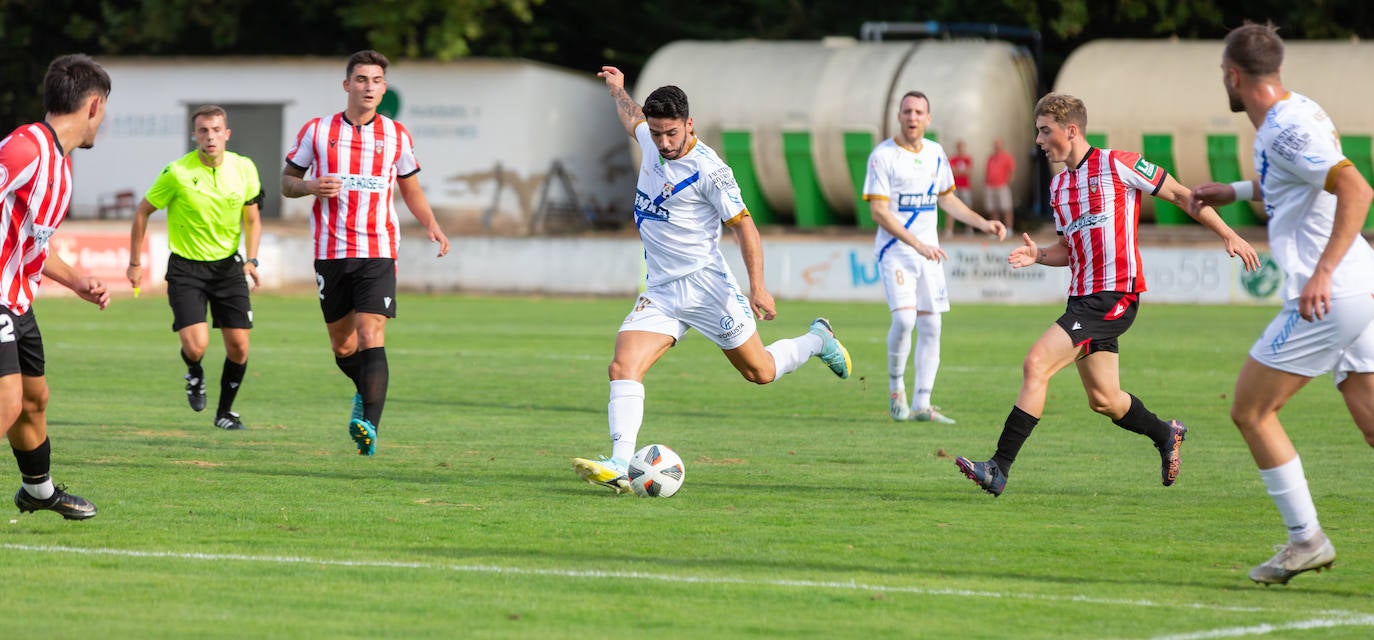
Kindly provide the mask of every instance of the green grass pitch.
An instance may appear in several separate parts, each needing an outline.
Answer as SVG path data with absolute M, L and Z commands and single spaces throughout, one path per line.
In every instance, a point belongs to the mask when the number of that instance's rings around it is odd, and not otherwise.
M 1237 369 L 1274 309 L 1145 304 L 1123 343 L 1122 383 L 1163 418 L 1180 418 L 1191 427 L 1177 486 L 1160 487 L 1157 455 L 1148 441 L 1089 411 L 1075 372 L 1066 369 L 1052 384 L 1048 408 L 1000 499 L 991 498 L 957 472 L 952 456 L 989 457 L 1019 384 L 1021 358 L 1062 308 L 959 305 L 945 317 L 942 366 L 934 399 L 958 425 L 894 424 L 886 416 L 885 307 L 781 301 L 779 319 L 760 326 L 765 341 L 801 334 L 817 314 L 829 317 L 854 357 L 855 376 L 841 382 L 817 361 L 767 387 L 745 383 L 712 344 L 693 332 L 649 373 L 642 443 L 668 443 L 687 461 L 686 485 L 671 499 L 620 497 L 576 479 L 569 458 L 607 453 L 606 374 L 616 328 L 633 301 L 404 295 L 387 337 L 392 385 L 375 459 L 359 458 L 345 430 L 353 389 L 334 365 L 316 303 L 310 296 L 257 296 L 248 376 L 237 405 L 249 430 L 225 433 L 211 426 L 223 349 L 216 332 L 206 359 L 211 409 L 196 415 L 185 404 L 180 360 L 165 298 L 119 299 L 104 313 L 76 300 L 44 299 L 36 308 L 47 344 L 55 479 L 99 505 L 98 518 L 74 523 L 43 512 L 0 518 L 0 638 L 874 638 L 1201 638 L 1230 637 L 1367 638 L 1374 630 L 1374 463 L 1327 376 L 1314 381 L 1282 414 L 1303 458 L 1321 519 L 1340 553 L 1334 571 L 1302 575 L 1285 588 L 1261 588 L 1244 576 L 1285 533 L 1227 412 Z

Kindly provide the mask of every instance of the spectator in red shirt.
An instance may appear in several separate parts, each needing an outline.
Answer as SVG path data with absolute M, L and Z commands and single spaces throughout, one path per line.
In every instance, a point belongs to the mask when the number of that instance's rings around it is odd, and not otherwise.
M 967 206 L 972 207 L 971 172 L 973 161 L 971 157 L 967 154 L 964 140 L 956 140 L 956 153 L 948 158 L 950 168 L 954 177 L 955 195 Z M 947 238 L 951 236 L 954 230 L 955 220 L 953 216 L 945 215 L 945 223 L 944 234 Z M 973 232 L 973 228 L 968 228 L 969 233 Z
M 985 211 L 991 219 L 999 221 L 1010 230 L 1013 226 L 1013 202 L 1010 184 L 1015 168 L 1015 161 L 1012 155 L 1005 150 L 1001 139 L 995 139 L 993 153 L 987 161 L 985 173 Z

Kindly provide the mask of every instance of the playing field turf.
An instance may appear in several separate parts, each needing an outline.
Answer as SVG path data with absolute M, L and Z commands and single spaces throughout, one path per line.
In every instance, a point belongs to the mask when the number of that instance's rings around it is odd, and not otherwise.
M 37 308 L 47 347 L 55 480 L 99 505 L 97 518 L 73 523 L 43 512 L 0 519 L 0 638 L 826 638 L 1369 638 L 1374 626 L 1374 460 L 1326 376 L 1299 394 L 1282 415 L 1302 455 L 1322 521 L 1340 553 L 1334 571 L 1299 576 L 1288 587 L 1259 588 L 1244 575 L 1285 538 L 1282 524 L 1227 413 L 1236 373 L 1251 342 L 1274 311 L 1266 308 L 1145 305 L 1122 343 L 1122 382 L 1163 418 L 1180 418 L 1190 427 L 1177 486 L 1160 487 L 1157 455 L 1148 441 L 1089 411 L 1072 369 L 1055 379 L 1044 419 L 1024 449 L 1003 496 L 994 500 L 957 472 L 952 456 L 988 457 L 1016 393 L 1024 351 L 1058 314 L 1060 308 L 959 305 L 944 318 L 943 362 L 934 398 L 958 425 L 895 424 L 887 418 L 884 306 L 780 302 L 780 319 L 761 325 L 765 342 L 802 333 L 814 315 L 827 315 L 854 357 L 855 375 L 841 382 L 817 361 L 773 385 L 758 388 L 742 380 L 710 342 L 693 333 L 649 374 L 642 444 L 661 441 L 687 461 L 686 486 L 672 499 L 620 497 L 576 479 L 569 458 L 608 453 L 606 372 L 616 328 L 633 301 L 403 295 L 387 336 L 392 386 L 375 458 L 358 457 L 345 429 L 353 389 L 334 364 L 314 297 L 256 295 L 253 346 L 238 409 L 249 430 L 224 433 L 187 407 L 166 298 L 145 293 L 143 299 L 119 299 L 104 313 L 76 300 L 42 299 Z M 224 349 L 215 332 L 206 364 L 213 408 Z M 17 488 L 13 462 L 1 467 Z

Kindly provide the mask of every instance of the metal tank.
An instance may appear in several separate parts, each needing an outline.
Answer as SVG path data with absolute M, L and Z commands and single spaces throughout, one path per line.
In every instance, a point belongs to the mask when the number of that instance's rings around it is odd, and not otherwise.
M 874 226 L 860 195 L 868 153 L 894 130 L 900 96 L 912 89 L 926 92 L 932 104 L 932 123 L 928 136 L 940 140 L 952 154 L 955 139 L 963 139 L 973 160 L 974 209 L 981 208 L 983 166 L 996 138 L 1000 137 L 1019 162 L 1013 185 L 1017 205 L 1029 202 L 1034 132 L 1030 115 L 1037 81 L 1034 65 L 1025 49 L 1004 42 L 979 40 L 927 40 L 912 42 L 860 42 L 847 38 L 828 38 L 822 41 L 786 42 L 748 40 L 724 42 L 681 41 L 664 46 L 651 57 L 637 81 L 634 96 L 640 101 L 655 88 L 674 83 L 688 94 L 696 132 L 732 165 L 752 213 L 762 221 L 777 221 L 809 227 L 843 224 Z
M 1066 60 L 1056 80 L 1055 90 L 1083 98 L 1088 110 L 1088 138 L 1096 145 L 1142 152 L 1146 158 L 1168 169 L 1181 183 L 1190 186 L 1209 181 L 1229 182 L 1258 176 L 1253 165 L 1254 128 L 1244 113 L 1231 113 L 1222 80 L 1221 64 L 1223 41 L 1171 40 L 1098 40 L 1079 47 Z M 1287 41 L 1281 75 L 1286 89 L 1311 97 L 1324 107 L 1338 127 L 1344 153 L 1368 179 L 1371 175 L 1371 136 L 1374 132 L 1374 86 L 1361 79 L 1374 77 L 1374 45 L 1354 40 L 1334 41 Z M 1149 198 L 1145 215 L 1162 224 L 1189 224 L 1192 220 L 1174 206 Z M 1262 208 L 1241 203 L 1222 208 L 1222 216 L 1232 225 L 1257 225 Z M 1374 228 L 1374 216 L 1365 227 Z

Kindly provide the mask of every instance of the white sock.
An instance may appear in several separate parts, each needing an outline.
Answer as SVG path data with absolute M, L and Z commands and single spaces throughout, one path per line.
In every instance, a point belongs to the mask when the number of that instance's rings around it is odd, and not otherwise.
M 917 335 L 915 349 L 914 393 L 912 397 L 912 410 L 923 410 L 931 406 L 931 397 L 940 361 L 940 340 L 942 324 L 942 315 L 937 313 L 918 315 L 916 319 Z
M 917 315 L 915 309 L 899 309 L 891 312 L 892 321 L 887 338 L 887 346 L 889 377 L 889 393 L 905 392 L 904 374 L 911 349 L 911 334 L 915 327 Z
M 1259 473 L 1268 493 L 1278 509 L 1288 531 L 1290 543 L 1302 543 L 1311 539 L 1321 531 L 1316 511 L 1303 470 L 1300 457 L 1296 456 L 1290 461 L 1275 468 L 1259 470 Z
M 636 450 L 637 435 L 642 424 L 645 390 L 642 383 L 631 380 L 611 380 L 610 385 L 610 397 L 608 405 L 609 430 L 612 442 L 612 457 L 621 462 L 628 462 Z
M 781 339 L 764 347 L 773 357 L 775 364 L 775 380 L 798 369 L 812 357 L 820 353 L 823 343 L 821 337 L 810 333 L 795 338 Z
M 32 497 L 39 500 L 45 500 L 51 497 L 55 492 L 55 488 L 50 478 L 38 484 L 31 484 L 21 481 L 21 485 L 26 493 Z

